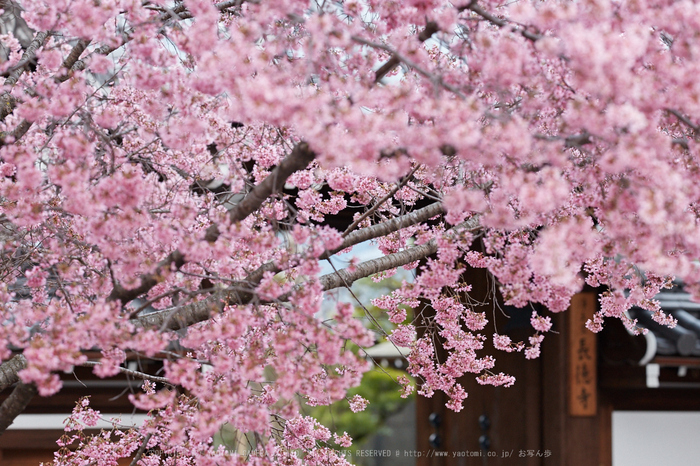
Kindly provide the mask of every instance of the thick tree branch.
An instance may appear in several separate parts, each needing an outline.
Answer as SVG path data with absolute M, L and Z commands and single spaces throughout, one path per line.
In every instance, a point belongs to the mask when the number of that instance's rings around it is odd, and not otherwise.
M 486 11 L 478 5 L 476 1 L 473 0 L 465 6 L 458 8 L 458 11 L 470 10 L 498 27 L 504 27 L 508 25 L 509 21 L 497 17 Z M 541 34 L 533 33 L 521 27 L 513 25 L 515 26 L 515 30 L 528 40 L 535 42 L 543 37 Z
M 290 155 L 283 159 L 280 163 L 260 184 L 256 185 L 248 195 L 232 209 L 229 212 L 229 220 L 233 223 L 240 222 L 259 209 L 262 204 L 272 195 L 276 193 L 281 192 L 287 179 L 295 172 L 307 168 L 309 164 L 313 161 L 316 155 L 309 147 L 307 143 L 302 141 L 295 146 Z M 218 239 L 219 233 L 217 225 L 213 224 L 206 232 L 205 239 L 209 242 L 214 242 Z
M 252 301 L 255 295 L 254 287 L 241 290 L 223 290 L 219 293 L 201 301 L 179 307 L 167 309 L 130 320 L 136 327 L 157 328 L 176 330 L 190 326 L 210 319 L 213 313 L 220 310 L 223 302 L 234 305 L 246 304 Z M 319 277 L 320 282 L 326 291 L 350 284 L 359 279 L 387 270 L 393 269 L 427 257 L 437 252 L 437 245 L 435 239 L 430 242 L 359 264 L 351 271 L 344 269 Z M 464 231 L 473 231 L 479 228 L 479 220 L 476 216 L 456 227 Z M 275 302 L 287 301 L 292 294 L 288 293 L 277 298 Z M 301 284 L 297 288 L 305 285 Z
M 18 372 L 26 368 L 27 366 L 27 361 L 23 354 L 18 354 L 4 363 L 0 364 L 0 391 L 1 391 L 11 386 L 19 381 Z
M 264 181 L 254 187 L 252 191 L 238 204 L 229 212 L 229 218 L 232 223 L 239 222 L 243 220 L 258 209 L 262 204 L 266 200 L 273 194 L 281 192 L 287 179 L 295 172 L 307 168 L 310 163 L 315 159 L 316 155 L 309 147 L 307 143 L 302 141 L 295 146 L 291 154 L 280 162 L 280 163 Z
M 69 54 L 63 62 L 61 66 L 69 70 L 75 64 L 87 47 L 91 41 L 83 39 L 79 39 Z
M 376 70 L 375 75 L 375 82 L 379 82 L 385 76 L 398 66 L 402 61 L 400 57 L 397 53 L 394 53 L 389 60 Z M 440 29 L 437 23 L 433 21 L 428 21 L 425 28 L 418 36 L 419 42 L 424 42 L 428 39 Z
M 184 4 L 173 7 L 173 8 L 168 11 L 159 6 L 154 6 L 151 8 L 163 12 L 161 18 L 162 21 L 166 21 L 174 16 L 178 19 L 184 20 L 193 18 L 193 16 L 186 8 Z M 225 12 L 228 8 L 239 7 L 245 2 L 255 4 L 259 3 L 259 0 L 226 0 L 228 1 L 221 2 L 214 5 L 220 12 Z
M 389 46 L 379 43 L 370 41 L 354 34 L 351 38 L 354 42 L 374 48 L 386 51 L 390 53 L 400 62 L 402 62 L 432 82 L 435 87 L 442 87 L 448 90 L 463 99 L 467 97 L 456 87 L 444 81 L 441 76 L 432 74 L 414 62 Z
M 221 303 L 233 296 L 232 292 L 230 297 L 220 293 L 197 302 L 144 315 L 131 320 L 136 327 L 177 330 L 183 328 L 208 320 L 213 314 L 221 309 Z M 247 300 L 241 299 L 235 304 L 244 304 L 250 301 L 253 295 L 252 288 Z
M 17 82 L 23 73 L 26 67 L 36 56 L 37 51 L 45 42 L 49 34 L 45 30 L 37 33 L 32 41 L 17 64 L 13 66 L 2 75 L 7 77 L 4 84 L 7 86 L 12 86 L 17 83 Z
M 111 301 L 120 300 L 123 305 L 127 303 L 141 295 L 146 293 L 162 281 L 173 265 L 178 269 L 182 267 L 185 263 L 184 255 L 177 250 L 169 254 L 167 258 L 157 264 L 155 271 L 151 273 L 142 275 L 140 285 L 132 289 L 123 288 L 120 284 L 115 283 L 114 288 L 106 300 Z
M 347 248 L 369 240 L 387 235 L 404 228 L 420 223 L 440 214 L 445 213 L 445 210 L 441 203 L 436 203 L 409 213 L 386 221 L 379 224 L 369 226 L 346 235 L 342 244 L 338 247 L 322 254 L 318 259 L 323 260 Z M 252 285 L 257 285 L 262 278 L 265 272 L 272 272 L 277 273 L 283 270 L 272 261 L 264 264 L 254 271 L 249 274 L 242 282 Z
M 370 276 L 383 271 L 399 267 L 427 257 L 437 252 L 437 241 L 433 239 L 422 245 L 416 246 L 388 255 L 361 263 L 355 266 L 352 271 L 347 268 L 343 269 L 324 275 L 319 278 L 325 292 L 342 286 L 349 286 L 356 281 L 362 278 Z M 479 228 L 479 219 L 477 215 L 452 229 L 464 231 L 473 231 Z M 443 205 L 436 203 L 441 207 Z
M 694 134 L 698 133 L 700 126 L 695 124 L 687 117 L 680 112 L 674 109 L 668 108 L 667 107 L 666 111 L 670 114 L 674 116 L 681 122 L 691 129 L 692 129 Z
M 434 239 L 424 244 L 410 248 L 356 265 L 352 271 L 345 269 L 338 270 L 320 277 L 319 279 L 325 292 L 326 291 L 344 286 L 349 286 L 356 281 L 362 278 L 370 276 L 383 271 L 399 267 L 425 258 L 437 252 L 437 241 Z
M 88 56 L 88 57 L 94 54 L 108 55 L 118 49 L 118 47 L 104 45 L 92 51 Z M 78 60 L 71 66 L 70 71 L 80 71 L 86 68 L 85 58 L 81 60 Z M 67 73 L 57 78 L 61 83 L 69 79 L 71 75 L 70 73 Z
M 90 43 L 90 40 L 80 39 L 75 45 L 71 51 L 62 63 L 62 67 L 69 71 L 61 75 L 54 78 L 58 82 L 64 82 L 68 80 L 73 73 L 75 65 L 79 63 L 79 59 L 82 54 L 86 49 Z M 83 64 L 83 70 L 84 68 L 84 61 Z
M 36 389 L 32 384 L 28 385 L 23 383 L 19 383 L 10 395 L 0 406 L 0 434 L 4 432 L 14 421 L 15 418 L 24 411 L 31 400 L 37 393 Z
M 13 138 L 13 142 L 15 142 L 22 138 L 28 131 L 32 127 L 32 123 L 25 119 L 23 119 L 12 132 L 11 135 Z
M 88 46 L 89 42 L 81 39 L 73 48 L 62 64 L 62 67 L 71 70 L 78 60 L 80 56 Z M 11 133 L 12 142 L 16 142 L 24 136 L 33 124 L 24 118 Z M 13 111 L 16 104 L 9 94 L 4 94 L 0 99 L 0 104 L 2 107 L 0 110 L 0 116 L 3 112 L 7 111 L 3 118 Z M 60 76 L 53 78 L 59 82 L 65 82 L 71 75 L 70 71 Z M 4 143 L 0 140 L 0 146 Z
M 232 223 L 242 221 L 259 208 L 273 194 L 281 191 L 288 177 L 295 172 L 306 168 L 315 157 L 315 153 L 310 149 L 307 143 L 302 141 L 295 146 L 290 155 L 283 159 L 278 166 L 239 203 L 229 213 L 229 218 Z M 157 265 L 155 271 L 141 276 L 140 283 L 136 288 L 128 289 L 116 283 L 108 298 L 109 302 L 119 300 L 124 304 L 149 291 L 164 279 L 167 272 L 174 266 L 179 270 L 186 262 L 186 258 L 181 252 L 176 250 Z M 217 225 L 213 224 L 206 232 L 205 239 L 209 242 L 215 242 L 220 235 Z
M 425 207 L 414 211 L 402 216 L 349 233 L 345 238 L 342 244 L 338 247 L 321 255 L 319 259 L 326 259 L 338 252 L 349 247 L 375 238 L 382 237 L 399 230 L 419 223 L 446 212 L 444 207 L 441 203 L 437 202 Z
M 37 50 L 43 45 L 48 37 L 48 32 L 42 31 L 37 33 L 17 65 L 15 65 L 4 83 L 5 87 L 11 87 L 15 85 L 23 73 L 27 64 L 35 58 Z M 0 95 L 0 120 L 4 120 L 14 109 L 15 104 L 15 100 L 8 91 Z
M 143 441 L 136 454 L 131 462 L 129 466 L 136 466 L 142 457 L 152 436 L 152 433 L 150 433 L 145 436 Z

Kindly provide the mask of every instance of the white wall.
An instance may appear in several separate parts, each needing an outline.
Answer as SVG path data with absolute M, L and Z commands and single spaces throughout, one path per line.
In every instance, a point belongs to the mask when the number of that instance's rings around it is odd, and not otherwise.
M 613 411 L 612 421 L 613 466 L 654 466 L 677 465 L 695 465 L 700 464 L 700 412 L 671 412 Z
M 64 414 L 20 414 L 8 428 L 8 430 L 63 430 L 66 420 L 68 416 Z M 100 419 L 94 429 L 112 429 L 111 419 L 120 419 L 119 426 L 127 427 L 141 426 L 148 416 L 144 414 L 101 414 Z

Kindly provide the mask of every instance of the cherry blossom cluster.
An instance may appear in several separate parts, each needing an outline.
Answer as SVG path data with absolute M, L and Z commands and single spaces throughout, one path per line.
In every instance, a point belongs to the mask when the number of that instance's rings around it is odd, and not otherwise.
M 653 297 L 677 278 L 700 299 L 700 150 L 700 46 L 697 37 L 700 6 L 688 0 L 465 1 L 151 0 L 19 0 L 30 41 L 12 31 L 0 38 L 0 166 L 0 390 L 49 396 L 62 389 L 60 374 L 87 364 L 100 378 L 129 374 L 144 379 L 143 391 L 129 399 L 150 416 L 145 426 L 92 437 L 68 433 L 56 465 L 106 464 L 137 455 L 141 464 L 346 464 L 332 449 L 350 444 L 348 435 L 334 434 L 303 415 L 303 408 L 345 400 L 357 412 L 373 401 L 346 397 L 370 366 L 361 352 L 381 338 L 410 349 L 409 369 L 422 396 L 444 391 L 450 409 L 459 410 L 467 398 L 462 378 L 472 377 L 482 384 L 511 386 L 515 379 L 498 371 L 498 359 L 483 349 L 491 334 L 496 349 L 537 358 L 553 312 L 566 311 L 572 296 L 586 285 L 599 291 L 599 308 L 587 327 L 600 332 L 607 319 L 621 319 L 632 331 L 642 331 L 626 312 L 633 307 L 648 309 L 659 324 L 675 325 Z M 373 302 L 386 313 L 392 328 L 365 328 L 349 304 L 338 303 L 330 316 L 322 307 L 324 293 L 370 276 L 379 281 L 401 268 L 411 271 L 415 279 Z M 522 342 L 498 332 L 469 298 L 473 283 L 464 278 L 474 268 L 483 270 L 495 285 L 491 303 L 547 309 L 531 315 L 532 334 Z M 258 456 L 215 447 L 214 435 L 226 425 L 255 440 Z M 319 263 L 353 253 L 365 241 L 374 241 L 383 257 L 365 260 L 359 255 L 325 276 Z M 81 400 L 69 426 L 75 432 L 98 416 Z M 159 373 L 131 371 L 125 362 L 131 357 L 163 362 Z M 25 408 L 8 402 L 1 410 L 10 421 Z M 396 385 L 405 397 L 414 389 L 405 376 Z

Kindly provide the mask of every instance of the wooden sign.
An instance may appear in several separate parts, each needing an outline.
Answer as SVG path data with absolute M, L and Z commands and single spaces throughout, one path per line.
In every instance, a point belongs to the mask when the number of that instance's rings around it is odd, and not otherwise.
M 586 321 L 592 318 L 596 310 L 596 293 L 578 293 L 572 299 L 569 311 L 568 340 L 568 380 L 569 416 L 595 416 L 597 409 L 597 371 L 596 335 L 585 327 Z

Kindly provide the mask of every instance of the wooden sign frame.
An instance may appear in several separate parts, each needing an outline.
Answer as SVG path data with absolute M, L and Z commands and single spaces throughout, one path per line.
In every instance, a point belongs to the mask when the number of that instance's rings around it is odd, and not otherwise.
M 568 314 L 568 380 L 569 416 L 584 417 L 596 416 L 597 412 L 597 354 L 596 335 L 585 327 L 586 320 L 592 319 L 597 308 L 596 301 L 596 293 L 577 293 L 572 299 Z

